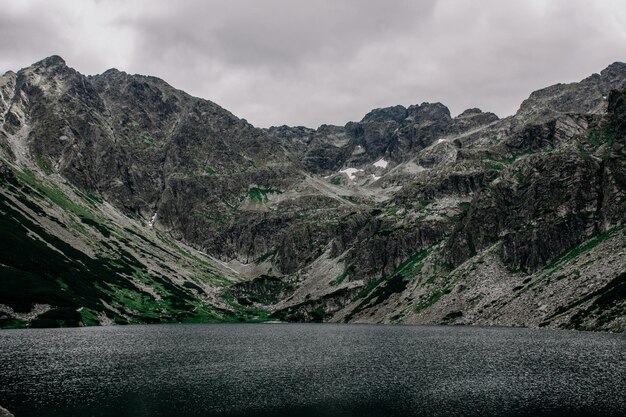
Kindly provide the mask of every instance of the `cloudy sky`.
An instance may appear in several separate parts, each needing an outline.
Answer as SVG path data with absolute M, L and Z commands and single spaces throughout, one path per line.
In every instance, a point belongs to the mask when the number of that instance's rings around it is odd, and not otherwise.
M 473 106 L 505 116 L 514 113 L 531 91 L 554 83 L 577 81 L 615 61 L 626 61 L 626 2 L 622 0 L 508 0 L 306 0 L 174 0 L 64 0 L 5 0 L 0 11 L 0 72 L 19 69 L 52 54 L 62 55 L 69 65 L 88 75 L 114 67 L 127 72 L 154 75 L 194 95 L 209 99 L 258 126 L 285 124 L 315 127 L 322 123 L 343 124 L 350 120 L 360 120 L 371 108 L 441 101 L 455 114 Z

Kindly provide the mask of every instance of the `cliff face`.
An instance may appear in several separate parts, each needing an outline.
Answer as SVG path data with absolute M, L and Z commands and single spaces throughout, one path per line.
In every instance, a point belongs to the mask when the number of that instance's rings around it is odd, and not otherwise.
M 514 116 L 504 119 L 472 108 L 453 118 L 440 102 L 372 110 L 360 121 L 341 126 L 256 128 L 209 101 L 194 98 L 156 78 L 127 74 L 113 69 L 89 78 L 68 67 L 60 57 L 51 57 L 0 79 L 0 130 L 3 230 L 6 234 L 1 276 L 0 321 L 5 326 L 154 321 L 267 320 L 496 324 L 625 330 L 624 276 L 626 265 L 624 221 L 626 217 L 626 64 L 616 63 L 579 83 L 552 86 L 531 94 Z M 18 245 L 26 253 L 39 253 L 24 263 L 14 250 Z M 78 281 L 76 270 L 89 282 Z

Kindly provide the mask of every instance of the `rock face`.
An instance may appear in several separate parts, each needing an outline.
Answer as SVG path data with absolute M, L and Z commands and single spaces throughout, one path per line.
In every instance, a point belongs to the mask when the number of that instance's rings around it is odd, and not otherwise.
M 626 192 L 626 65 L 618 62 L 578 83 L 560 84 L 532 93 L 514 116 L 503 119 L 478 109 L 469 109 L 454 118 L 440 102 L 371 110 L 362 120 L 341 126 L 256 128 L 213 103 L 190 96 L 153 77 L 131 75 L 112 69 L 89 78 L 68 67 L 60 57 L 50 57 L 17 72 L 0 77 L 0 168 L 3 226 L 7 229 L 0 284 L 0 322 L 1 326 L 94 324 L 167 321 L 269 320 L 489 324 L 542 326 L 623 331 L 626 327 L 626 302 L 624 297 Z M 23 263 L 11 255 L 16 247 L 41 255 Z M 76 271 L 90 279 L 81 283 Z
M 516 114 L 516 118 L 522 122 L 550 120 L 560 115 L 571 113 L 584 114 L 596 114 L 605 111 L 608 97 L 612 90 L 622 90 L 626 85 L 623 74 L 626 70 L 626 64 L 617 62 L 610 65 L 599 74 L 594 74 L 578 83 L 564 84 L 558 84 L 534 92 L 521 104 L 520 108 Z
M 0 407 L 0 417 L 14 417 L 14 415 L 4 408 L 2 407 Z
M 310 173 L 327 174 L 335 172 L 344 166 L 357 167 L 383 159 L 394 164 L 402 163 L 414 157 L 437 140 L 475 130 L 497 121 L 498 117 L 492 113 L 484 113 L 478 109 L 468 109 L 456 118 L 451 118 L 449 110 L 441 103 L 424 103 L 407 107 L 399 106 L 372 110 L 359 122 L 349 122 L 344 127 L 323 125 L 316 130 L 299 127 L 293 128 L 285 126 L 267 129 L 269 135 L 278 139 L 293 153 L 302 159 L 305 167 Z

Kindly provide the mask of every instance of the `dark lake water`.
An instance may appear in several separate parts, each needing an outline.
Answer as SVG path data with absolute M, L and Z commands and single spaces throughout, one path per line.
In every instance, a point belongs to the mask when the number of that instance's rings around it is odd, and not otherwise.
M 275 324 L 257 325 L 235 324 L 231 325 L 167 325 L 0 331 L 0 405 L 10 410 L 16 417 L 39 416 L 403 416 L 626 416 L 626 339 L 625 335 L 501 328 L 433 327 L 355 325 Z

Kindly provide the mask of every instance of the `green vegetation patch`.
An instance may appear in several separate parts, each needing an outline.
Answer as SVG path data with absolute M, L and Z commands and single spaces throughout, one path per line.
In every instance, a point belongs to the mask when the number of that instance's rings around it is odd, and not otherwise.
M 269 199 L 268 195 L 273 194 L 282 194 L 281 190 L 270 188 L 266 189 L 255 187 L 248 189 L 246 196 L 255 201 L 259 203 L 268 202 Z
M 375 232 L 375 235 L 384 236 L 388 236 L 392 234 L 393 234 L 394 231 L 398 229 L 399 228 L 393 227 L 386 227 L 384 228 L 379 230 Z
M 101 198 L 93 194 L 89 193 L 84 193 L 77 189 L 72 190 L 81 198 L 92 207 L 96 207 L 100 205 L 104 202 Z
M 103 236 L 107 238 L 110 237 L 111 234 L 109 229 L 103 225 L 96 221 L 91 218 L 81 217 L 81 222 L 88 225 L 96 230 Z
M 445 294 L 449 294 L 452 290 L 448 288 L 444 288 L 443 290 L 436 290 L 430 293 L 426 298 L 421 300 L 416 304 L 415 308 L 415 312 L 420 312 L 431 306 L 439 301 Z
M 602 145 L 607 144 L 609 147 L 613 145 L 614 141 L 614 129 L 612 123 L 606 123 L 601 127 L 593 128 L 588 131 L 587 139 L 587 143 L 592 146 L 594 150 Z
M 237 298 L 232 292 L 226 292 L 222 294 L 222 298 L 230 305 L 233 310 L 233 313 L 229 321 L 240 322 L 264 322 L 269 320 L 269 311 L 262 308 L 254 307 L 251 302 L 248 304 L 242 297 Z
M 425 208 L 429 205 L 433 203 L 433 200 L 429 199 L 421 198 L 418 200 L 421 209 Z
M 26 184 L 42 197 L 47 199 L 59 207 L 67 211 L 75 214 L 82 218 L 95 220 L 93 214 L 73 201 L 59 189 L 54 186 L 44 185 L 40 180 L 36 178 L 35 174 L 28 170 L 24 170 L 23 172 L 16 172 L 16 175 L 22 183 Z
M 488 163 L 484 165 L 485 169 L 495 171 L 500 171 L 504 169 L 505 168 L 503 165 L 492 163 Z
M 8 318 L 0 318 L 0 328 L 3 329 L 17 329 L 24 328 L 28 327 L 29 323 L 23 320 L 19 319 L 14 319 L 10 318 L 6 317 Z
M 499 164 L 510 165 L 512 164 L 520 158 L 524 156 L 530 155 L 535 153 L 536 152 L 530 149 L 529 149 L 522 152 L 514 153 L 509 157 L 503 158 L 499 158 L 489 157 L 481 158 L 485 161 L 492 161 Z
M 193 210 L 192 215 L 194 218 L 204 220 L 213 223 L 222 224 L 227 223 L 231 220 L 230 216 L 218 211 L 212 212 L 208 212 L 210 211 L 206 210 Z
M 344 282 L 345 280 L 354 269 L 354 265 L 350 265 L 346 266 L 346 267 L 343 271 L 333 282 L 334 285 L 338 285 Z
M 285 296 L 294 291 L 293 285 L 288 281 L 282 278 L 266 275 L 262 275 L 252 280 L 235 284 L 228 288 L 223 294 L 224 299 L 230 300 L 232 306 L 249 307 L 255 311 L 254 315 L 258 315 L 258 309 L 254 308 L 252 304 L 258 304 L 267 305 L 276 303 Z
M 615 227 L 584 242 L 570 250 L 560 255 L 551 261 L 544 269 L 549 272 L 544 277 L 549 277 L 562 268 L 568 262 L 578 258 L 582 255 L 588 252 L 603 242 L 616 235 L 621 230 L 625 228 L 623 224 Z
M 36 155 L 35 156 L 35 161 L 38 166 L 39 166 L 46 175 L 49 175 L 53 173 L 52 167 L 48 158 L 44 156 L 38 154 Z
M 14 207 L 12 201 L 0 194 L 0 228 L 2 235 L 0 242 L 0 302 L 21 313 L 29 312 L 35 303 L 52 305 L 52 309 L 31 322 L 8 319 L 0 321 L 0 327 L 49 327 L 90 325 L 99 324 L 98 314 L 105 314 L 118 324 L 193 321 L 233 321 L 234 312 L 217 308 L 198 301 L 194 292 L 190 289 L 176 286 L 169 278 L 148 273 L 145 266 L 115 241 L 107 243 L 117 258 L 92 258 L 51 234 Z M 198 259 L 197 266 L 202 271 L 204 281 L 218 280 L 218 276 Z M 160 301 L 133 285 L 131 277 L 154 290 L 161 297 Z M 111 229 L 95 222 L 94 217 L 82 217 L 89 226 L 100 228 L 103 234 L 112 233 Z M 65 204 L 70 204 L 52 190 L 41 187 L 41 193 L 49 193 Z M 114 307 L 119 313 L 107 310 L 102 301 Z M 185 254 L 184 259 L 189 260 L 193 255 Z M 15 190 L 30 193 L 30 189 Z
M 602 287 L 594 291 L 590 292 L 581 298 L 567 305 L 559 307 L 555 311 L 542 325 L 547 325 L 552 319 L 588 302 L 593 300 L 587 308 L 580 310 L 570 318 L 570 322 L 564 327 L 569 329 L 590 330 L 584 326 L 584 321 L 590 317 L 597 317 L 595 325 L 600 326 L 623 316 L 626 312 L 622 302 L 626 297 L 626 273 L 622 273 Z
M 82 323 L 87 326 L 95 326 L 100 324 L 100 322 L 97 314 L 94 310 L 87 308 L 83 308 L 78 310 L 80 314 Z
M 278 249 L 274 249 L 270 251 L 261 256 L 255 260 L 255 264 L 259 265 L 269 260 L 273 261 L 278 253 Z
M 30 327 L 38 328 L 49 327 L 71 327 L 75 326 L 75 323 L 80 322 L 81 318 L 80 313 L 75 309 L 71 307 L 56 307 L 40 315 L 30 323 Z
M 406 278 L 414 275 L 422 269 L 424 259 L 432 252 L 432 246 L 412 256 L 401 264 L 389 275 L 376 280 L 369 281 L 365 287 L 356 295 L 355 300 L 363 299 L 345 320 L 349 320 L 354 315 L 365 309 L 368 304 L 375 299 L 377 304 L 387 299 L 394 293 L 402 293 L 407 287 Z
M 216 170 L 209 166 L 204 166 L 203 170 L 204 174 L 208 175 L 212 175 L 216 174 Z

